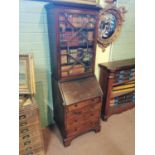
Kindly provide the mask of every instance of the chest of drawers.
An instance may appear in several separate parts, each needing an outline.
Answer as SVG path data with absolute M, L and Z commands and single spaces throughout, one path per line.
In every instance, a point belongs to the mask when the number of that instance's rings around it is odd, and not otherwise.
M 101 115 L 103 120 L 107 120 L 112 114 L 119 113 L 126 110 L 133 108 L 135 104 L 135 60 L 133 59 L 127 59 L 129 60 L 124 60 L 116 61 L 100 64 L 100 85 L 102 90 L 104 94 L 103 96 L 102 109 L 102 113 Z
M 39 113 L 38 108 L 36 104 L 32 102 L 31 104 L 23 106 L 20 106 L 19 113 L 19 147 L 20 149 L 19 154 L 22 155 L 45 155 L 44 152 L 43 138 L 42 135 L 39 118 Z
M 71 141 L 76 137 L 82 134 L 91 130 L 95 130 L 96 132 L 100 130 L 100 120 L 102 92 L 94 76 L 89 78 L 81 79 L 61 83 L 54 80 L 53 83 L 54 97 L 53 95 L 54 102 L 54 106 L 55 120 L 61 132 L 63 139 L 64 145 L 66 146 L 70 145 Z

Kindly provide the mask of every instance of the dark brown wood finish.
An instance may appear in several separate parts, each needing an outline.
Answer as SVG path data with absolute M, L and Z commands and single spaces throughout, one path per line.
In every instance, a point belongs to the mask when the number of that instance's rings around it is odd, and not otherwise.
M 100 85 L 104 95 L 103 94 L 103 99 L 101 112 L 101 116 L 103 120 L 107 120 L 112 114 L 120 113 L 126 110 L 130 109 L 134 107 L 134 103 L 132 102 L 128 102 L 131 98 L 127 98 L 126 95 L 131 94 L 131 97 L 133 97 L 132 95 L 134 95 L 134 90 L 132 90 L 134 86 L 135 76 L 134 78 L 135 70 L 134 72 L 135 66 L 135 60 L 133 59 L 127 59 L 129 60 L 124 60 L 116 61 L 105 63 L 99 64 L 100 70 L 100 80 L 99 78 Z M 111 105 L 112 100 L 115 100 L 112 102 L 117 102 L 115 101 L 117 97 L 122 97 L 126 98 L 126 102 L 122 102 L 122 104 L 116 105 L 116 104 L 112 106 Z M 127 92 L 114 95 L 113 92 L 115 92 L 114 89 L 118 89 L 119 87 L 119 91 L 123 90 L 124 88 L 124 87 L 128 86 L 129 85 Z M 124 77 L 123 81 L 122 79 L 118 82 L 115 80 L 118 78 L 122 78 L 124 75 Z M 131 71 L 133 71 L 133 77 L 130 78 Z M 119 75 L 119 74 L 123 74 L 123 75 Z M 130 84 L 132 85 L 130 88 Z
M 96 38 L 97 30 L 98 15 L 99 7 L 94 6 L 71 4 L 63 6 L 62 4 L 55 4 L 46 6 L 48 19 L 49 40 L 51 57 L 52 71 L 53 75 L 52 78 L 54 113 L 54 119 L 57 125 L 61 132 L 63 139 L 64 146 L 70 145 L 71 141 L 78 136 L 89 131 L 94 130 L 97 132 L 100 131 L 100 118 L 102 98 L 102 91 L 94 75 L 94 70 L 96 47 Z M 72 52 L 77 56 L 73 57 L 71 63 L 75 58 L 75 65 L 78 69 L 76 71 L 81 67 L 82 71 L 81 70 L 75 74 L 74 69 L 71 73 L 66 69 L 70 64 L 68 55 Z M 72 35 L 71 36 L 72 40 L 65 42 L 61 40 L 60 42 L 60 38 L 63 38 L 63 33 L 70 33 L 70 27 L 66 26 L 66 23 L 70 25 L 75 31 L 71 30 Z M 68 45 L 74 39 L 74 35 L 82 37 L 78 42 L 78 46 Z M 78 21 L 78 24 L 84 23 L 84 25 L 78 26 L 76 28 L 74 21 L 81 19 L 85 20 L 86 22 Z M 82 46 L 80 42 L 83 38 L 86 39 L 87 44 L 87 48 Z M 83 49 L 82 54 L 84 54 L 82 59 L 78 59 L 78 55 L 80 53 L 79 48 Z M 85 27 L 85 22 L 91 24 L 89 23 L 94 22 L 91 26 Z M 67 23 L 71 14 L 71 22 Z M 82 35 L 86 33 L 87 39 Z M 67 45 L 67 50 L 65 49 L 64 44 Z M 94 40 L 92 41 L 88 42 L 90 38 Z M 91 42 L 91 47 L 89 47 L 89 42 Z M 70 51 L 74 48 L 74 52 Z M 63 63 L 62 57 L 65 61 Z M 85 67 L 87 64 L 89 68 Z M 61 30 L 64 28 L 65 26 L 65 30 Z M 81 31 L 85 33 L 81 34 Z M 64 58 L 65 55 L 67 55 L 65 59 Z M 86 54 L 88 57 L 86 58 Z M 76 63 L 78 62 L 78 66 Z M 84 73 L 83 71 L 84 67 Z
M 65 82 L 65 89 L 63 83 L 53 79 L 53 86 L 54 94 L 53 92 L 54 106 L 54 112 L 55 120 L 61 132 L 63 138 L 64 146 L 66 146 L 70 145 L 71 141 L 78 136 L 84 133 L 93 130 L 95 130 L 97 133 L 100 129 L 100 118 L 101 110 L 102 96 L 102 92 L 97 82 L 95 77 L 89 77 L 91 78 L 87 78 L 71 81 Z M 98 91 L 95 91 L 94 84 L 96 82 L 96 87 Z M 80 84 L 82 79 L 82 83 L 85 83 L 85 85 Z M 78 86 L 78 89 L 76 89 L 76 86 Z M 75 98 L 75 100 L 72 99 Z M 92 81 L 91 83 L 89 82 Z
M 70 3 L 70 7 L 57 4 L 53 4 L 55 5 L 48 5 L 46 6 L 48 21 L 49 40 L 50 49 L 51 57 L 51 61 L 53 73 L 53 75 L 57 80 L 64 81 L 68 81 L 74 79 L 85 77 L 94 76 L 94 71 L 96 51 L 97 35 L 97 30 L 96 32 L 97 26 L 98 16 L 98 12 L 100 8 L 95 6 L 80 5 L 74 4 L 76 5 L 71 5 Z M 92 71 L 75 75 L 71 75 L 67 77 L 61 77 L 61 63 L 60 65 L 61 60 L 60 51 L 62 50 L 60 46 L 60 41 L 59 22 L 59 17 L 60 13 L 75 13 L 81 15 L 92 15 L 96 18 L 96 22 L 95 24 L 93 42 L 94 40 L 93 47 L 93 52 L 92 67 Z M 78 46 L 77 48 L 79 48 Z

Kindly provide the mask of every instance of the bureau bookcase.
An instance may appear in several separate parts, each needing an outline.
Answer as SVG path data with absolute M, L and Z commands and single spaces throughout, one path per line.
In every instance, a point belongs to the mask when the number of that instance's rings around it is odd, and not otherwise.
M 75 137 L 91 130 L 95 130 L 96 132 L 100 130 L 100 117 L 102 97 L 102 92 L 94 74 L 95 55 L 96 49 L 96 38 L 97 32 L 96 32 L 98 17 L 98 12 L 100 8 L 92 5 L 68 4 L 55 3 L 46 6 L 48 21 L 49 39 L 51 58 L 52 78 L 54 113 L 54 118 L 63 138 L 64 145 L 68 146 Z

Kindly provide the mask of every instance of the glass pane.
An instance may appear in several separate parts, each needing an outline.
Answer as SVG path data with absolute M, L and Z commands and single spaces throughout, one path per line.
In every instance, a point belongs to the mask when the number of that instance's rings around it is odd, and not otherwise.
M 87 73 L 88 72 L 92 72 L 92 71 L 93 63 L 92 65 L 94 52 L 93 50 L 95 33 L 95 28 L 96 20 L 95 16 L 91 15 L 84 14 L 70 13 L 61 13 L 59 16 L 59 28 L 60 34 L 61 62 L 61 76 L 64 77 L 70 76 Z
M 28 88 L 28 76 L 27 69 L 27 65 L 25 60 L 20 60 L 19 63 L 19 83 L 20 87 L 24 88 Z

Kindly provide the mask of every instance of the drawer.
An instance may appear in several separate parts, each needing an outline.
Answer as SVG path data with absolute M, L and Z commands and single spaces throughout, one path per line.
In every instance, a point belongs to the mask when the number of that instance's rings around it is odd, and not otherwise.
M 68 112 L 71 111 L 75 110 L 80 109 L 86 106 L 91 106 L 89 105 L 101 102 L 101 98 L 99 97 L 91 99 L 88 100 L 73 104 L 69 106 L 67 106 L 67 110 Z
M 80 134 L 92 129 L 97 125 L 99 124 L 98 118 L 97 120 L 94 120 L 88 121 L 80 125 L 75 126 L 67 130 L 67 136 L 71 136 Z
M 94 120 L 95 121 L 99 120 L 100 116 L 100 111 L 99 110 L 97 111 L 83 113 L 82 117 L 80 118 L 71 118 L 66 121 L 67 122 L 66 125 L 67 129 L 69 129 L 75 126 L 80 126 L 86 123 L 86 122 Z
M 76 120 L 80 120 L 84 119 L 85 115 L 96 115 L 94 114 L 99 115 L 99 114 L 98 110 L 99 112 L 101 108 L 101 103 L 97 103 L 90 106 L 87 106 L 83 108 L 71 111 L 66 113 L 66 119 L 67 121 L 71 121 L 71 122 L 75 120 L 76 122 Z
M 89 112 L 87 113 L 91 112 L 95 112 L 94 113 L 99 110 L 100 110 L 101 106 L 101 103 L 97 102 L 99 103 L 91 104 L 82 108 L 78 108 L 68 112 L 66 112 L 66 117 L 67 119 L 74 118 L 81 118 L 82 117 L 84 113 Z

